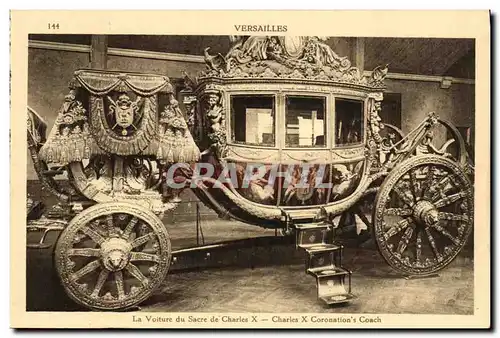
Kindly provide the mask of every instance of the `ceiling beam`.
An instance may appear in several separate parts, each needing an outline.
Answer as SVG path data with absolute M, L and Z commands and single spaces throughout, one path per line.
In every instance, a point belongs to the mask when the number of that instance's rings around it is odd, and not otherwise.
M 365 39 L 362 37 L 359 37 L 355 38 L 355 64 L 354 66 L 359 69 L 360 73 L 364 73 L 365 53 Z
M 107 57 L 108 39 L 107 35 L 92 35 L 91 38 L 90 64 L 91 68 L 103 69 L 107 69 Z

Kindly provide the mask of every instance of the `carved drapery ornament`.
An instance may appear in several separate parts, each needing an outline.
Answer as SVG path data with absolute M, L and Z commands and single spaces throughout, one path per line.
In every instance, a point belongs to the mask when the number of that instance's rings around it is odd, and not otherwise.
M 131 91 L 140 96 L 151 96 L 160 93 L 173 93 L 173 88 L 168 77 L 164 76 L 153 75 L 98 71 L 94 70 L 80 70 L 75 72 L 74 78 L 78 83 L 78 85 L 84 88 L 93 95 L 98 96 L 106 95 L 112 91 L 121 92 Z
M 55 124 L 47 141 L 40 151 L 40 158 L 47 163 L 63 165 L 88 159 L 94 156 L 108 153 L 125 156 L 137 154 L 155 156 L 160 160 L 168 162 L 183 161 L 198 161 L 199 151 L 188 129 L 182 113 L 172 95 L 173 89 L 167 77 L 155 75 L 130 74 L 87 70 L 75 71 L 75 76 L 70 85 L 70 92 L 66 97 Z M 157 123 L 159 95 L 169 95 L 169 102 L 160 113 L 159 123 Z M 78 91 L 87 92 L 81 97 L 88 97 L 87 107 L 77 99 Z

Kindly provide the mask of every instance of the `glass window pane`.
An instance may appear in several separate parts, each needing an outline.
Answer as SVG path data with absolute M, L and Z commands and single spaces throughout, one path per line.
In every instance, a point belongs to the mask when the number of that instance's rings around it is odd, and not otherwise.
M 363 102 L 354 100 L 344 99 L 337 99 L 335 101 L 335 113 L 336 117 L 335 132 L 335 141 L 337 145 L 360 144 L 363 140 Z
M 232 142 L 264 146 L 275 146 L 275 133 L 274 135 L 275 125 L 274 96 L 231 96 L 232 130 Z
M 286 136 L 285 141 L 286 147 L 325 147 L 325 131 L 326 127 L 325 120 L 325 102 L 324 98 L 305 97 L 293 96 L 286 97 Z

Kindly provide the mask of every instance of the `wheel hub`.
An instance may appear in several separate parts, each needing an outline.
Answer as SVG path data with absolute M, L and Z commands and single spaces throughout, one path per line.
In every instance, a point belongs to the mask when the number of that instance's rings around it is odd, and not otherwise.
M 438 211 L 434 205 L 434 204 L 430 202 L 425 200 L 421 200 L 416 203 L 413 208 L 413 216 L 417 222 L 426 226 L 430 226 L 438 222 Z
M 124 239 L 120 238 L 111 238 L 103 242 L 101 246 L 101 259 L 104 266 L 107 270 L 112 271 L 118 271 L 123 269 L 128 264 L 132 248 L 130 244 Z

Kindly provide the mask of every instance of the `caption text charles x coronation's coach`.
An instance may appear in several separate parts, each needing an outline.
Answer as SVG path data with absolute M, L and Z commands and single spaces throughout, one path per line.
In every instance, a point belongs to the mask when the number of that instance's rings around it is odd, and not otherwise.
M 346 324 L 369 323 L 382 323 L 380 316 L 365 316 L 367 315 L 354 316 L 350 315 L 344 316 L 310 315 L 274 315 L 270 317 L 264 317 L 256 315 L 217 315 L 197 316 L 193 315 L 185 316 L 171 316 L 149 315 L 133 315 L 132 321 L 139 324 L 158 323 L 177 323 L 175 324 L 204 323 L 264 323 L 268 322 L 275 323 L 331 323 Z

